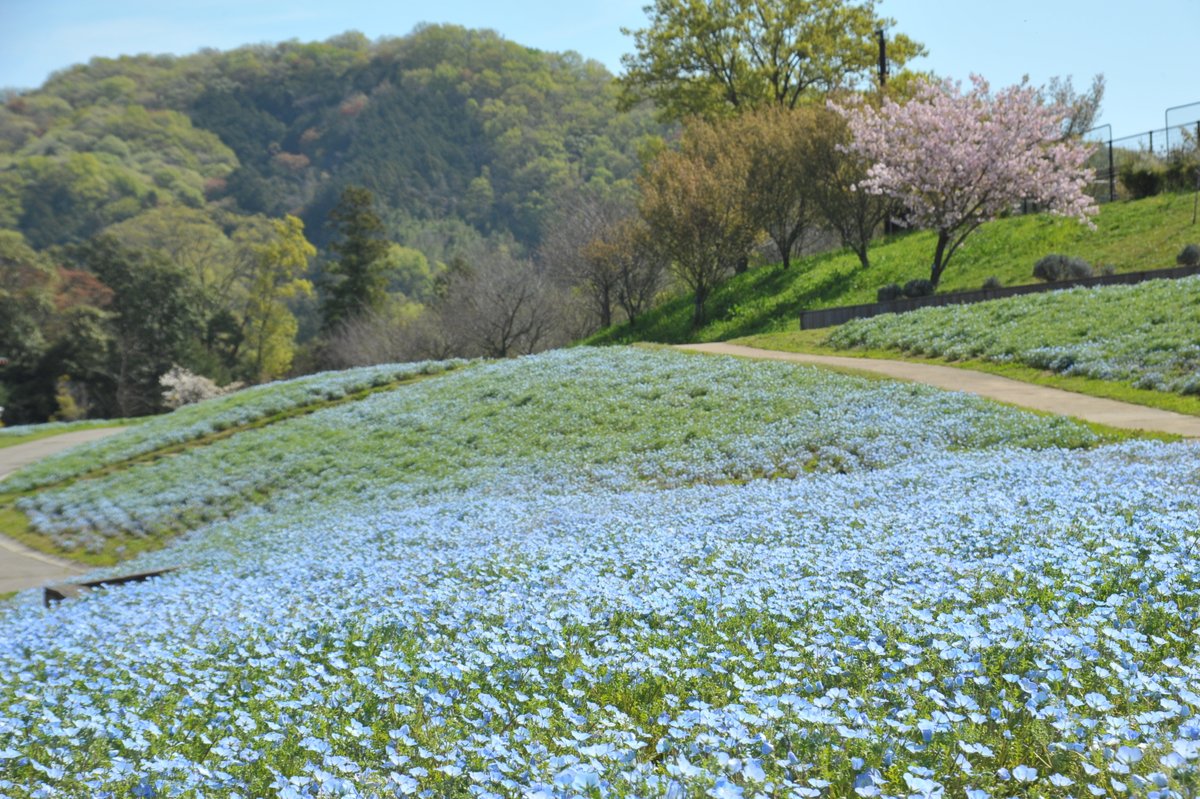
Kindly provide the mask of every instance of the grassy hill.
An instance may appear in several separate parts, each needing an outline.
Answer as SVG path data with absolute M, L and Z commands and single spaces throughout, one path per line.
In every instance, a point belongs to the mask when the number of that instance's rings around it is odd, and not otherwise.
M 45 545 L 83 557 L 91 540 L 118 545 L 153 537 L 156 548 L 123 569 L 183 564 L 178 572 L 43 609 L 32 591 L 0 606 L 0 792 L 11 794 L 206 796 L 739 796 L 749 793 L 846 796 L 875 786 L 892 796 L 917 792 L 1070 795 L 1109 772 L 1185 794 L 1196 777 L 1197 600 L 1194 549 L 1200 456 L 1192 445 L 1115 439 L 1072 423 L 933 389 L 802 368 L 648 349 L 579 349 L 508 361 L 328 375 L 192 407 L 18 475 L 19 503 Z
M 835 252 L 802 259 L 787 270 L 778 265 L 760 267 L 733 278 L 715 290 L 707 306 L 709 322 L 699 329 L 691 329 L 691 296 L 676 297 L 638 320 L 637 324 L 614 327 L 590 337 L 585 343 L 599 344 L 650 341 L 674 343 L 723 340 L 760 333 L 796 330 L 801 310 L 874 302 L 878 287 L 928 276 L 935 238 L 930 232 L 903 233 L 879 242 L 871 249 L 871 268 L 864 270 L 853 253 Z M 1185 243 L 1200 241 L 1200 227 L 1192 225 L 1192 195 L 1163 195 L 1142 200 L 1103 205 L 1093 231 L 1072 221 L 1041 215 L 1012 217 L 988 223 L 970 237 L 948 267 L 939 291 L 978 289 L 989 277 L 996 277 L 1005 285 L 1032 283 L 1032 267 L 1041 256 L 1057 252 L 1081 257 L 1096 265 L 1112 265 L 1120 272 L 1169 267 Z

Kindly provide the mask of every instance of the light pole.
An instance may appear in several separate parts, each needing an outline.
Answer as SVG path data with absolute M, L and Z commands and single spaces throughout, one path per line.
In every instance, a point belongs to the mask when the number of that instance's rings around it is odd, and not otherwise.
M 878 39 L 879 53 L 878 65 L 879 77 L 879 82 L 881 90 L 886 86 L 887 74 L 887 67 L 886 44 L 885 32 L 883 28 L 879 28 L 875 32 Z

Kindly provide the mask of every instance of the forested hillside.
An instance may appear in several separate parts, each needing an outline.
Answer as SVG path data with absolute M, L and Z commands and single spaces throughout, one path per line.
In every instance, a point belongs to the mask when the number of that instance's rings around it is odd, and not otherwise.
M 405 37 L 372 41 L 351 32 L 322 43 L 263 45 L 183 57 L 143 56 L 101 59 L 56 74 L 38 91 L 8 98 L 0 113 L 0 224 L 21 231 L 35 248 L 77 241 L 155 206 L 173 202 L 192 208 L 216 205 L 244 214 L 299 215 L 317 244 L 326 240 L 325 215 L 345 184 L 363 185 L 375 194 L 394 233 L 415 221 L 452 217 L 465 220 L 482 232 L 507 231 L 526 247 L 539 241 L 550 195 L 576 183 L 610 185 L 629 179 L 638 166 L 636 151 L 642 137 L 657 132 L 646 113 L 615 114 L 613 78 L 601 65 L 571 53 L 544 53 L 507 41 L 493 32 L 429 25 Z
M 377 216 L 379 225 L 363 227 L 388 248 L 371 280 L 386 288 L 386 299 L 367 310 L 387 318 L 415 317 L 434 295 L 456 282 L 462 304 L 476 274 L 525 270 L 551 224 L 552 210 L 583 194 L 595 201 L 631 195 L 640 152 L 651 152 L 664 129 L 646 108 L 617 111 L 615 80 L 601 65 L 572 53 L 546 53 L 507 41 L 494 32 L 426 25 L 405 36 L 371 41 L 353 32 L 319 43 L 290 42 L 191 55 L 100 58 L 55 74 L 37 91 L 9 92 L 0 108 L 0 357 L 10 361 L 0 372 L 0 401 L 7 423 L 73 415 L 129 415 L 156 409 L 159 376 L 174 362 L 220 381 L 269 379 L 294 369 L 298 340 L 306 368 L 339 364 L 355 355 L 326 360 L 302 346 L 317 333 L 326 291 L 348 278 L 330 267 L 342 229 L 330 216 L 348 186 L 368 189 L 361 213 Z M 465 347 L 440 330 L 426 348 L 506 355 L 511 330 Z M 161 311 L 150 323 L 133 302 Z

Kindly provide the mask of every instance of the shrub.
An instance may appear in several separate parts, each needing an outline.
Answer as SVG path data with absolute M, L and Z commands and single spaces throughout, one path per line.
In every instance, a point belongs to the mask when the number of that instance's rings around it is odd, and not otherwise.
M 930 296 L 934 293 L 934 285 L 929 279 L 914 279 L 909 281 L 903 286 L 903 295 L 910 298 L 916 298 Z
M 896 300 L 903 296 L 903 289 L 897 283 L 891 283 L 879 288 L 877 292 L 877 302 L 888 302 Z
M 1190 243 L 1185 246 L 1176 257 L 1176 264 L 1182 266 L 1200 266 L 1200 245 L 1194 243 Z
M 991 276 L 984 281 L 981 288 L 984 290 L 993 290 L 1002 288 L 1002 283 L 999 278 L 995 276 Z
M 1194 149 L 1177 149 L 1172 151 L 1162 172 L 1162 188 L 1167 191 L 1182 192 L 1192 191 L 1200 187 L 1200 152 Z
M 165 406 L 172 409 L 224 395 L 241 388 L 241 383 L 235 383 L 223 388 L 219 387 L 210 379 L 201 375 L 197 375 L 179 366 L 173 366 L 169 371 L 160 377 L 159 382 L 163 389 L 163 401 Z
M 1119 170 L 1120 179 L 1131 199 L 1140 199 L 1159 194 L 1163 189 L 1165 178 L 1165 171 L 1163 166 L 1155 161 L 1139 159 L 1133 162 L 1122 165 Z
M 1050 254 L 1040 259 L 1035 265 L 1033 271 L 1033 277 L 1048 282 L 1055 282 L 1090 277 L 1094 274 L 1090 264 L 1081 258 L 1059 254 Z
M 1101 264 L 1103 265 L 1098 265 L 1097 270 L 1101 276 L 1110 276 L 1115 275 L 1117 271 L 1115 265 L 1109 264 Z

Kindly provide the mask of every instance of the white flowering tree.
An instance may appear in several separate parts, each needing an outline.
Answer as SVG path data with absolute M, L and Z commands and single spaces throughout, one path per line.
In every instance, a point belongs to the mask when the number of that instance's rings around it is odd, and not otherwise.
M 1024 200 L 1035 202 L 1051 213 L 1077 219 L 1088 226 L 1097 206 L 1084 190 L 1093 176 L 1085 164 L 1092 148 L 1078 139 L 1063 139 L 1062 123 L 1071 110 L 1049 101 L 1026 81 L 992 94 L 985 79 L 972 75 L 972 90 L 964 92 L 959 82 L 923 82 L 908 102 L 885 101 L 879 109 L 863 103 L 831 106 L 846 118 L 854 139 L 848 147 L 873 163 L 857 190 L 894 197 L 908 210 L 902 224 L 934 230 L 938 236 L 929 280 L 936 286 L 951 258 L 973 230 Z

